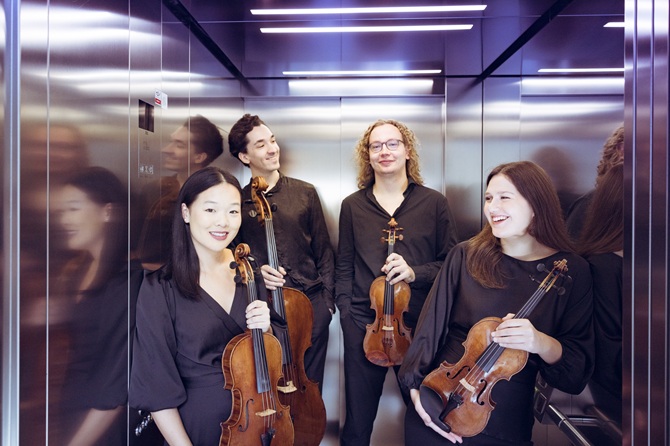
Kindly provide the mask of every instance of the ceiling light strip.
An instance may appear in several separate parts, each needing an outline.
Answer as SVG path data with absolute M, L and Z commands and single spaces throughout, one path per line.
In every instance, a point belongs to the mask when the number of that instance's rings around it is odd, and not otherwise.
M 537 71 L 543 73 L 605 73 L 620 72 L 624 72 L 624 68 L 544 68 Z
M 345 76 L 349 75 L 356 76 L 377 75 L 381 76 L 392 75 L 403 75 L 426 74 L 439 74 L 443 71 L 440 69 L 426 69 L 424 70 L 333 70 L 311 71 L 283 71 L 283 74 L 287 76 L 332 76 L 330 75 Z
M 395 7 L 378 7 L 356 8 L 307 8 L 285 9 L 254 9 L 250 10 L 252 15 L 317 15 L 340 14 L 363 14 L 386 13 L 410 13 L 433 12 L 450 12 L 473 11 L 481 11 L 485 9 L 487 5 L 452 5 L 450 6 L 417 6 Z
M 472 24 L 464 25 L 426 25 L 404 26 L 362 26 L 340 27 L 296 27 L 274 28 L 261 28 L 261 33 L 343 33 L 366 32 L 401 32 L 424 31 L 440 31 L 463 30 L 468 30 L 472 28 Z
M 608 22 L 602 27 L 619 28 L 624 28 L 625 26 L 625 22 Z

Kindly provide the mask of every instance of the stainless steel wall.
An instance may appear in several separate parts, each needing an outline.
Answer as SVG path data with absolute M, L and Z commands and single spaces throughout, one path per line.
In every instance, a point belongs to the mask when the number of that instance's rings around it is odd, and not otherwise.
M 625 122 L 626 132 L 625 155 L 627 162 L 625 166 L 625 246 L 623 291 L 624 353 L 624 444 L 645 445 L 670 444 L 670 396 L 669 387 L 670 341 L 669 332 L 670 308 L 668 279 L 670 274 L 669 240 L 670 200 L 668 185 L 670 174 L 668 112 L 670 104 L 668 53 L 670 38 L 668 26 L 670 14 L 668 2 L 651 0 L 637 3 L 626 10 L 626 61 Z
M 123 241 L 132 259 L 146 209 L 137 201 L 143 190 L 161 177 L 173 174 L 162 167 L 161 149 L 187 117 L 202 114 L 225 131 L 245 112 L 259 114 L 274 131 L 282 148 L 282 172 L 313 183 L 320 194 L 333 244 L 337 244 L 337 222 L 341 200 L 355 190 L 354 143 L 370 122 L 383 116 L 407 122 L 421 140 L 422 171 L 427 185 L 446 194 L 455 213 L 460 237 L 464 240 L 481 228 L 482 180 L 497 163 L 530 158 L 548 169 L 566 203 L 592 187 L 602 142 L 623 119 L 623 83 L 585 77 L 566 84 L 563 78 L 492 77 L 474 86 L 468 77 L 440 79 L 439 94 L 414 96 L 356 94 L 334 95 L 292 93 L 289 84 L 271 81 L 262 84 L 260 97 L 243 97 L 244 90 L 159 1 L 95 0 L 84 2 L 23 0 L 20 20 L 21 46 L 19 122 L 9 130 L 21 129 L 21 140 L 14 143 L 4 135 L 21 159 L 20 196 L 10 197 L 6 186 L 4 230 L 20 228 L 20 235 L 4 236 L 4 249 L 14 237 L 21 255 L 3 249 L 3 385 L 15 373 L 20 380 L 20 405 L 6 405 L 10 390 L 3 386 L 3 444 L 62 444 L 68 423 L 78 425 L 64 405 L 73 397 L 65 392 L 72 367 L 71 344 L 89 336 L 90 326 L 73 317 L 78 299 L 68 291 L 77 288 L 79 277 L 70 270 L 79 261 L 66 243 L 61 218 L 60 181 L 78 167 L 101 166 L 112 171 L 127 189 L 129 236 Z M 324 391 L 329 423 L 326 444 L 337 444 L 337 430 L 344 417 L 340 330 L 337 318 L 332 324 Z M 373 437 L 373 444 L 402 444 L 402 403 L 390 372 Z M 140 101 L 152 106 L 156 89 L 168 95 L 168 108 L 153 107 L 153 131 L 139 127 Z M 231 171 L 245 184 L 250 172 L 226 152 L 216 163 Z M 20 206 L 20 226 L 6 210 L 12 204 Z M 20 342 L 11 333 L 12 314 L 19 319 Z M 123 413 L 123 425 L 134 425 L 133 413 Z M 16 290 L 8 288 L 7 278 L 21 278 Z M 11 363 L 11 350 L 20 351 L 20 364 Z M 7 264 L 16 259 L 21 263 L 13 272 Z M 124 428 L 123 433 L 132 444 L 131 430 Z M 119 290 L 128 285 L 127 279 L 120 278 Z M 125 304 L 129 295 L 115 296 Z

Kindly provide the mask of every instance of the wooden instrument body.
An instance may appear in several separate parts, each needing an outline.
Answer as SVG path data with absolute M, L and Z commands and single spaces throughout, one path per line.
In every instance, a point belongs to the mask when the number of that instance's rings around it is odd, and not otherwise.
M 303 293 L 290 287 L 283 287 L 283 296 L 292 360 L 283 364 L 283 377 L 279 380 L 278 390 L 280 401 L 289 407 L 295 433 L 295 446 L 319 446 L 325 434 L 326 424 L 326 412 L 324 403 L 317 383 L 309 379 L 305 372 L 304 356 L 306 351 L 311 345 L 311 328 L 313 324 L 313 316 L 312 305 L 308 297 Z M 281 389 L 294 387 L 293 391 L 285 392 Z
M 310 380 L 305 373 L 304 354 L 311 344 L 313 321 L 313 311 L 311 302 L 305 294 L 298 290 L 286 286 L 271 291 L 272 305 L 276 312 L 286 320 L 288 331 L 278 338 L 283 351 L 282 362 L 283 375 L 278 386 L 279 397 L 282 403 L 289 406 L 295 434 L 295 446 L 319 446 L 325 433 L 326 423 L 325 406 L 317 383 Z M 279 270 L 279 263 L 271 207 L 264 194 L 268 186 L 264 177 L 253 177 L 251 183 L 251 197 L 258 214 L 258 220 L 265 228 L 269 267 Z
M 385 367 L 390 367 L 401 364 L 405 354 L 411 342 L 411 332 L 404 324 L 403 315 L 408 307 L 410 296 L 410 287 L 406 282 L 402 281 L 394 285 L 389 285 L 386 280 L 386 276 L 380 276 L 374 280 L 370 288 L 371 307 L 376 313 L 375 321 L 367 326 L 363 346 L 367 359 L 374 364 Z M 389 298 L 393 300 L 393 313 L 389 313 L 383 302 Z M 392 293 L 392 297 L 384 295 L 388 292 Z
M 489 317 L 481 320 L 472 327 L 464 343 L 465 353 L 456 364 L 450 364 L 445 361 L 425 378 L 420 389 L 421 403 L 436 424 L 444 430 L 452 432 L 463 437 L 470 437 L 478 434 L 485 428 L 495 404 L 490 395 L 495 383 L 503 379 L 508 380 L 525 367 L 528 357 L 527 351 L 505 348 L 488 372 L 477 365 L 477 361 L 491 344 L 491 334 L 503 320 L 496 317 Z M 450 411 L 444 416 L 444 410 L 448 407 L 451 394 L 462 396 L 462 404 Z
M 254 369 L 254 342 L 252 333 L 247 332 L 234 337 L 224 349 L 222 367 L 225 380 L 225 388 L 232 393 L 232 411 L 228 419 L 221 424 L 222 431 L 220 446 L 250 446 L 255 444 L 279 446 L 289 446 L 294 444 L 294 435 L 289 408 L 281 403 L 276 391 L 276 385 L 281 376 L 281 347 L 278 340 L 268 332 L 262 335 L 267 357 L 267 369 L 272 391 L 259 393 L 257 387 L 256 373 Z M 237 367 L 234 371 L 232 365 L 238 366 L 242 364 L 250 365 L 250 367 Z M 273 433 L 270 438 L 265 437 L 271 428 Z M 270 415 L 269 410 L 275 412 Z
M 367 359 L 374 364 L 383 367 L 391 367 L 401 364 L 411 341 L 411 331 L 404 325 L 403 314 L 407 311 L 412 290 L 404 280 L 392 285 L 386 280 L 387 276 L 376 277 L 370 287 L 369 294 L 371 305 L 376 314 L 374 323 L 366 325 L 366 333 L 363 344 L 363 348 Z M 404 228 L 399 228 L 396 219 L 392 218 L 388 223 L 388 229 L 381 230 L 388 235 L 381 238 L 382 243 L 387 243 L 387 258 L 393 254 L 396 240 L 401 241 L 403 237 L 400 233 Z

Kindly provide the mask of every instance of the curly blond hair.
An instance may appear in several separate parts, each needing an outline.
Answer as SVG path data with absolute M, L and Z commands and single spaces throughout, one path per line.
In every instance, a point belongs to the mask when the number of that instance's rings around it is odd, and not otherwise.
M 605 142 L 603 146 L 603 149 L 600 161 L 597 167 L 597 175 L 596 184 L 598 184 L 605 173 L 613 167 L 619 164 L 623 163 L 624 128 L 623 124 L 617 128 Z
M 370 125 L 358 141 L 355 147 L 355 155 L 358 168 L 357 184 L 359 189 L 364 189 L 374 184 L 374 172 L 370 164 L 370 159 L 368 145 L 371 132 L 376 128 L 382 125 L 389 124 L 397 128 L 400 132 L 409 157 L 406 164 L 406 172 L 408 177 L 418 184 L 423 185 L 423 180 L 420 173 L 418 150 L 419 144 L 418 140 L 413 132 L 404 124 L 398 121 L 389 119 L 379 119 Z

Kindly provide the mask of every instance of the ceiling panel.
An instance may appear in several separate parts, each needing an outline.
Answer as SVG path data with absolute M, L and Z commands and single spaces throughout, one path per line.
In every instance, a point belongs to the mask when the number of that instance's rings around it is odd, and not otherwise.
M 623 0 L 576 0 L 569 2 L 550 0 L 505 0 L 448 2 L 440 1 L 420 1 L 421 6 L 452 4 L 488 4 L 484 11 L 449 13 L 368 14 L 299 16 L 253 16 L 250 9 L 274 8 L 408 6 L 416 3 L 408 1 L 369 1 L 355 0 L 287 1 L 253 0 L 244 1 L 194 0 L 183 4 L 244 76 L 250 79 L 280 79 L 285 77 L 282 71 L 293 70 L 441 69 L 441 76 L 478 76 L 510 49 L 514 49 L 491 75 L 536 75 L 539 68 L 623 67 L 624 28 L 603 28 L 608 21 L 623 21 L 624 7 Z M 455 31 L 363 33 L 294 34 L 262 34 L 260 27 L 448 24 L 473 24 L 472 29 Z M 530 38 L 518 42 L 540 17 L 558 3 L 565 3 L 557 17 L 545 24 Z

